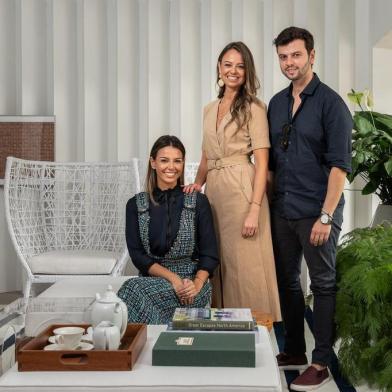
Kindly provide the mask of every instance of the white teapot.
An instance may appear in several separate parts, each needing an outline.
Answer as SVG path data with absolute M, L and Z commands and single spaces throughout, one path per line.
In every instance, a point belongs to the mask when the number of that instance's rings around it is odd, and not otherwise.
M 108 321 L 112 323 L 117 326 L 120 332 L 120 335 L 122 338 L 125 333 L 127 327 L 128 319 L 128 313 L 127 308 L 125 304 L 116 294 L 113 290 L 112 286 L 108 285 L 106 292 L 101 296 L 98 292 L 96 295 L 96 301 L 92 304 L 91 316 L 92 326 L 97 327 L 100 322 L 104 321 Z

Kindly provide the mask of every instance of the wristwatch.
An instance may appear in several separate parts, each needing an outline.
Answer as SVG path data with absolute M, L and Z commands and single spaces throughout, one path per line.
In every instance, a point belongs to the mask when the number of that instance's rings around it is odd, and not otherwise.
M 331 225 L 333 220 L 333 217 L 326 212 L 322 210 L 320 216 L 320 220 L 322 224 L 327 225 Z

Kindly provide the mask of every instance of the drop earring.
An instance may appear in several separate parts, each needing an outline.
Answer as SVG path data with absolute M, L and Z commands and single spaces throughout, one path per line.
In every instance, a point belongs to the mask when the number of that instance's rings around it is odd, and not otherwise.
M 220 88 L 224 87 L 224 84 L 225 86 L 223 79 L 222 81 L 221 75 L 219 75 L 219 79 L 217 83 L 219 87 L 222 87 Z

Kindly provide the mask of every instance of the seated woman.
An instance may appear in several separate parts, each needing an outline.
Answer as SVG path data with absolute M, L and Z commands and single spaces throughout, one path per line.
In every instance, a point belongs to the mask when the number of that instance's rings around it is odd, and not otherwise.
M 184 194 L 181 188 L 184 178 L 185 147 L 177 137 L 165 135 L 159 138 L 152 147 L 146 181 L 146 192 L 141 192 L 128 201 L 126 209 L 126 239 L 129 252 L 133 262 L 140 272 L 140 277 L 128 279 L 121 287 L 117 295 L 128 305 L 128 322 L 140 322 L 150 324 L 161 324 L 170 322 L 176 307 L 204 307 L 210 302 L 211 288 L 208 279 L 218 264 L 218 252 L 210 205 L 205 195 L 198 193 Z

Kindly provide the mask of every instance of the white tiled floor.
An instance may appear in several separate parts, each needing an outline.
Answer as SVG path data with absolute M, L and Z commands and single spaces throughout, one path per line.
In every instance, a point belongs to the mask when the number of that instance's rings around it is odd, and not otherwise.
M 314 341 L 313 336 L 306 323 L 305 324 L 305 336 L 307 348 L 308 352 L 307 351 L 307 356 L 310 361 L 311 358 L 311 351 L 314 346 Z M 340 392 L 336 384 L 332 378 L 332 380 L 321 387 L 316 391 L 323 392 Z M 375 389 L 371 389 L 364 385 L 356 386 L 355 388 L 357 392 L 379 392 Z M 281 375 L 282 391 L 285 392 L 289 391 L 287 387 L 285 375 L 283 371 L 281 371 Z M 276 341 L 275 335 L 273 329 L 271 332 L 271 339 L 274 345 L 274 348 L 277 354 L 278 352 L 278 347 Z

